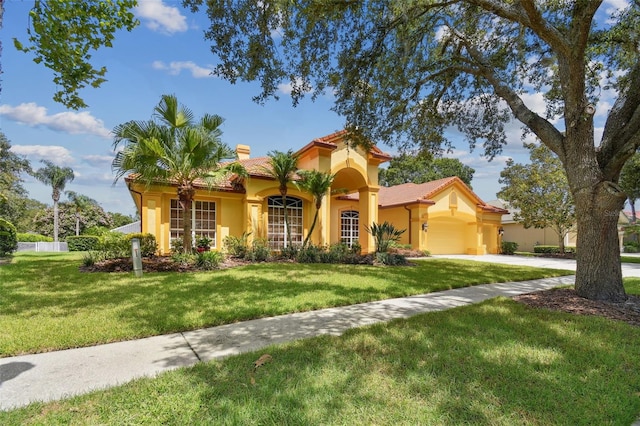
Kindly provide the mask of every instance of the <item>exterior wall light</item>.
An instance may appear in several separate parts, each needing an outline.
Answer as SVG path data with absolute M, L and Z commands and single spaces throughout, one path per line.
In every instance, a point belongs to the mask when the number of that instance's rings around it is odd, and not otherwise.
M 504 233 L 504 231 L 503 227 L 499 227 L 498 230 L 498 235 L 502 236 Z
M 429 223 L 425 222 L 423 223 L 422 224 L 422 231 L 427 232 L 428 228 L 428 224 Z

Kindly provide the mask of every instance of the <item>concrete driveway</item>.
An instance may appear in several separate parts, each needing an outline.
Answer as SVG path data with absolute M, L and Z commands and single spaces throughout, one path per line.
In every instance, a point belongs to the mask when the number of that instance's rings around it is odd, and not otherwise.
M 484 262 L 528 266 L 570 270 L 576 272 L 576 260 L 539 257 L 530 256 L 508 255 L 433 255 L 432 258 L 439 258 L 462 259 Z M 622 263 L 622 271 L 623 277 L 640 277 L 640 264 L 628 263 Z

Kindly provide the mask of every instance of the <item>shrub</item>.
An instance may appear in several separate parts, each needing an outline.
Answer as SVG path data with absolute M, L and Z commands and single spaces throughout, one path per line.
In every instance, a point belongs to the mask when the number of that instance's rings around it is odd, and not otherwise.
M 280 257 L 284 259 L 296 259 L 298 255 L 298 253 L 304 249 L 294 244 L 291 244 L 286 247 L 282 248 L 280 252 Z
M 158 248 L 156 240 L 154 235 L 149 233 L 132 233 L 130 234 L 126 234 L 125 237 L 129 248 L 128 250 L 130 254 L 131 247 L 131 240 L 134 238 L 138 238 L 140 241 L 140 249 L 142 257 L 151 257 L 156 255 Z
M 170 241 L 170 249 L 172 253 L 182 253 L 183 251 L 183 240 L 180 238 L 175 238 Z
M 269 259 L 271 252 L 269 247 L 268 242 L 265 238 L 258 238 L 253 240 L 251 248 L 247 254 L 246 259 L 254 262 L 259 261 L 265 261 Z
M 201 248 L 208 250 L 210 249 L 211 244 L 213 241 L 213 239 L 205 235 L 202 235 L 196 238 L 196 247 Z
M 229 255 L 233 257 L 242 259 L 246 256 L 249 249 L 248 238 L 251 233 L 244 232 L 241 237 L 231 236 L 232 235 L 226 236 L 223 240 L 223 245 L 225 250 Z
M 559 246 L 555 245 L 538 245 L 534 247 L 534 253 L 549 254 L 559 254 L 560 250 Z M 571 253 L 575 254 L 576 248 L 572 246 L 565 246 L 565 253 Z
M 16 229 L 14 225 L 6 220 L 0 218 L 0 256 L 4 256 L 11 253 L 17 249 L 18 243 Z
M 508 255 L 512 255 L 516 252 L 518 248 L 518 244 L 516 242 L 504 241 L 503 241 L 501 246 L 502 252 L 502 254 Z
M 98 248 L 100 244 L 100 240 L 98 236 L 84 235 L 79 236 L 70 236 L 66 238 L 67 243 L 69 251 L 87 251 L 94 250 Z
M 625 244 L 624 247 L 624 252 L 627 253 L 638 253 L 638 247 L 634 244 Z
M 82 264 L 87 267 L 95 265 L 97 263 L 107 259 L 104 252 L 96 251 L 89 251 L 83 255 Z
M 224 262 L 224 256 L 221 252 L 215 251 L 206 251 L 197 254 L 196 262 L 195 263 L 197 267 L 206 270 L 210 270 L 219 268 L 220 263 Z
M 376 252 L 376 260 L 378 263 L 390 266 L 405 265 L 408 263 L 406 257 L 402 255 L 397 253 L 381 252 Z
M 125 234 L 114 232 L 110 232 L 100 237 L 100 245 L 96 248 L 105 254 L 105 258 L 119 258 L 131 256 L 131 250 L 130 243 Z
M 17 238 L 18 242 L 53 242 L 53 238 L 44 235 L 29 233 L 17 233 Z
M 323 248 L 312 244 L 308 244 L 307 246 L 299 250 L 295 258 L 299 263 L 321 263 L 321 253 L 323 252 Z
M 172 252 L 171 256 L 172 262 L 189 267 L 196 264 L 199 255 L 192 253 L 184 253 L 180 251 L 175 251 L 177 252 Z
M 371 227 L 365 225 L 365 230 L 372 235 L 375 241 L 376 250 L 375 251 L 379 253 L 387 253 L 391 244 L 397 242 L 406 229 L 401 230 L 397 229 L 394 225 L 386 221 L 381 224 L 372 223 Z

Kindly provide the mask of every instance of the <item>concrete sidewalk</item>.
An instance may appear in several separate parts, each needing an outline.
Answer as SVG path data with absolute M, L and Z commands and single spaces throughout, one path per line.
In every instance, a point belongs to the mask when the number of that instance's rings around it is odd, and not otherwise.
M 438 311 L 479 302 L 499 296 L 508 297 L 574 283 L 573 275 L 555 278 L 518 282 L 481 285 L 428 294 L 274 317 L 186 332 L 84 348 L 6 358 L 0 358 L 0 411 L 27 405 L 34 401 L 51 401 L 125 383 L 139 377 L 150 376 L 173 369 L 262 348 L 269 345 L 325 334 L 339 335 L 351 328 L 407 317 L 426 312 Z

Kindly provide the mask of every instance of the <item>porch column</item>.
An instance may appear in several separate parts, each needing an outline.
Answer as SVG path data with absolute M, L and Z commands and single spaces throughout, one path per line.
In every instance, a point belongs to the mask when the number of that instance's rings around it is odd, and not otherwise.
M 331 241 L 331 189 L 329 189 L 326 194 L 320 209 L 318 221 L 319 223 L 316 225 L 318 228 L 319 241 L 321 245 L 329 245 Z
M 363 253 L 372 253 L 375 249 L 375 245 L 373 237 L 367 232 L 365 227 L 370 227 L 373 222 L 378 223 L 378 197 L 379 187 L 372 187 L 368 186 L 359 189 L 359 242 Z

